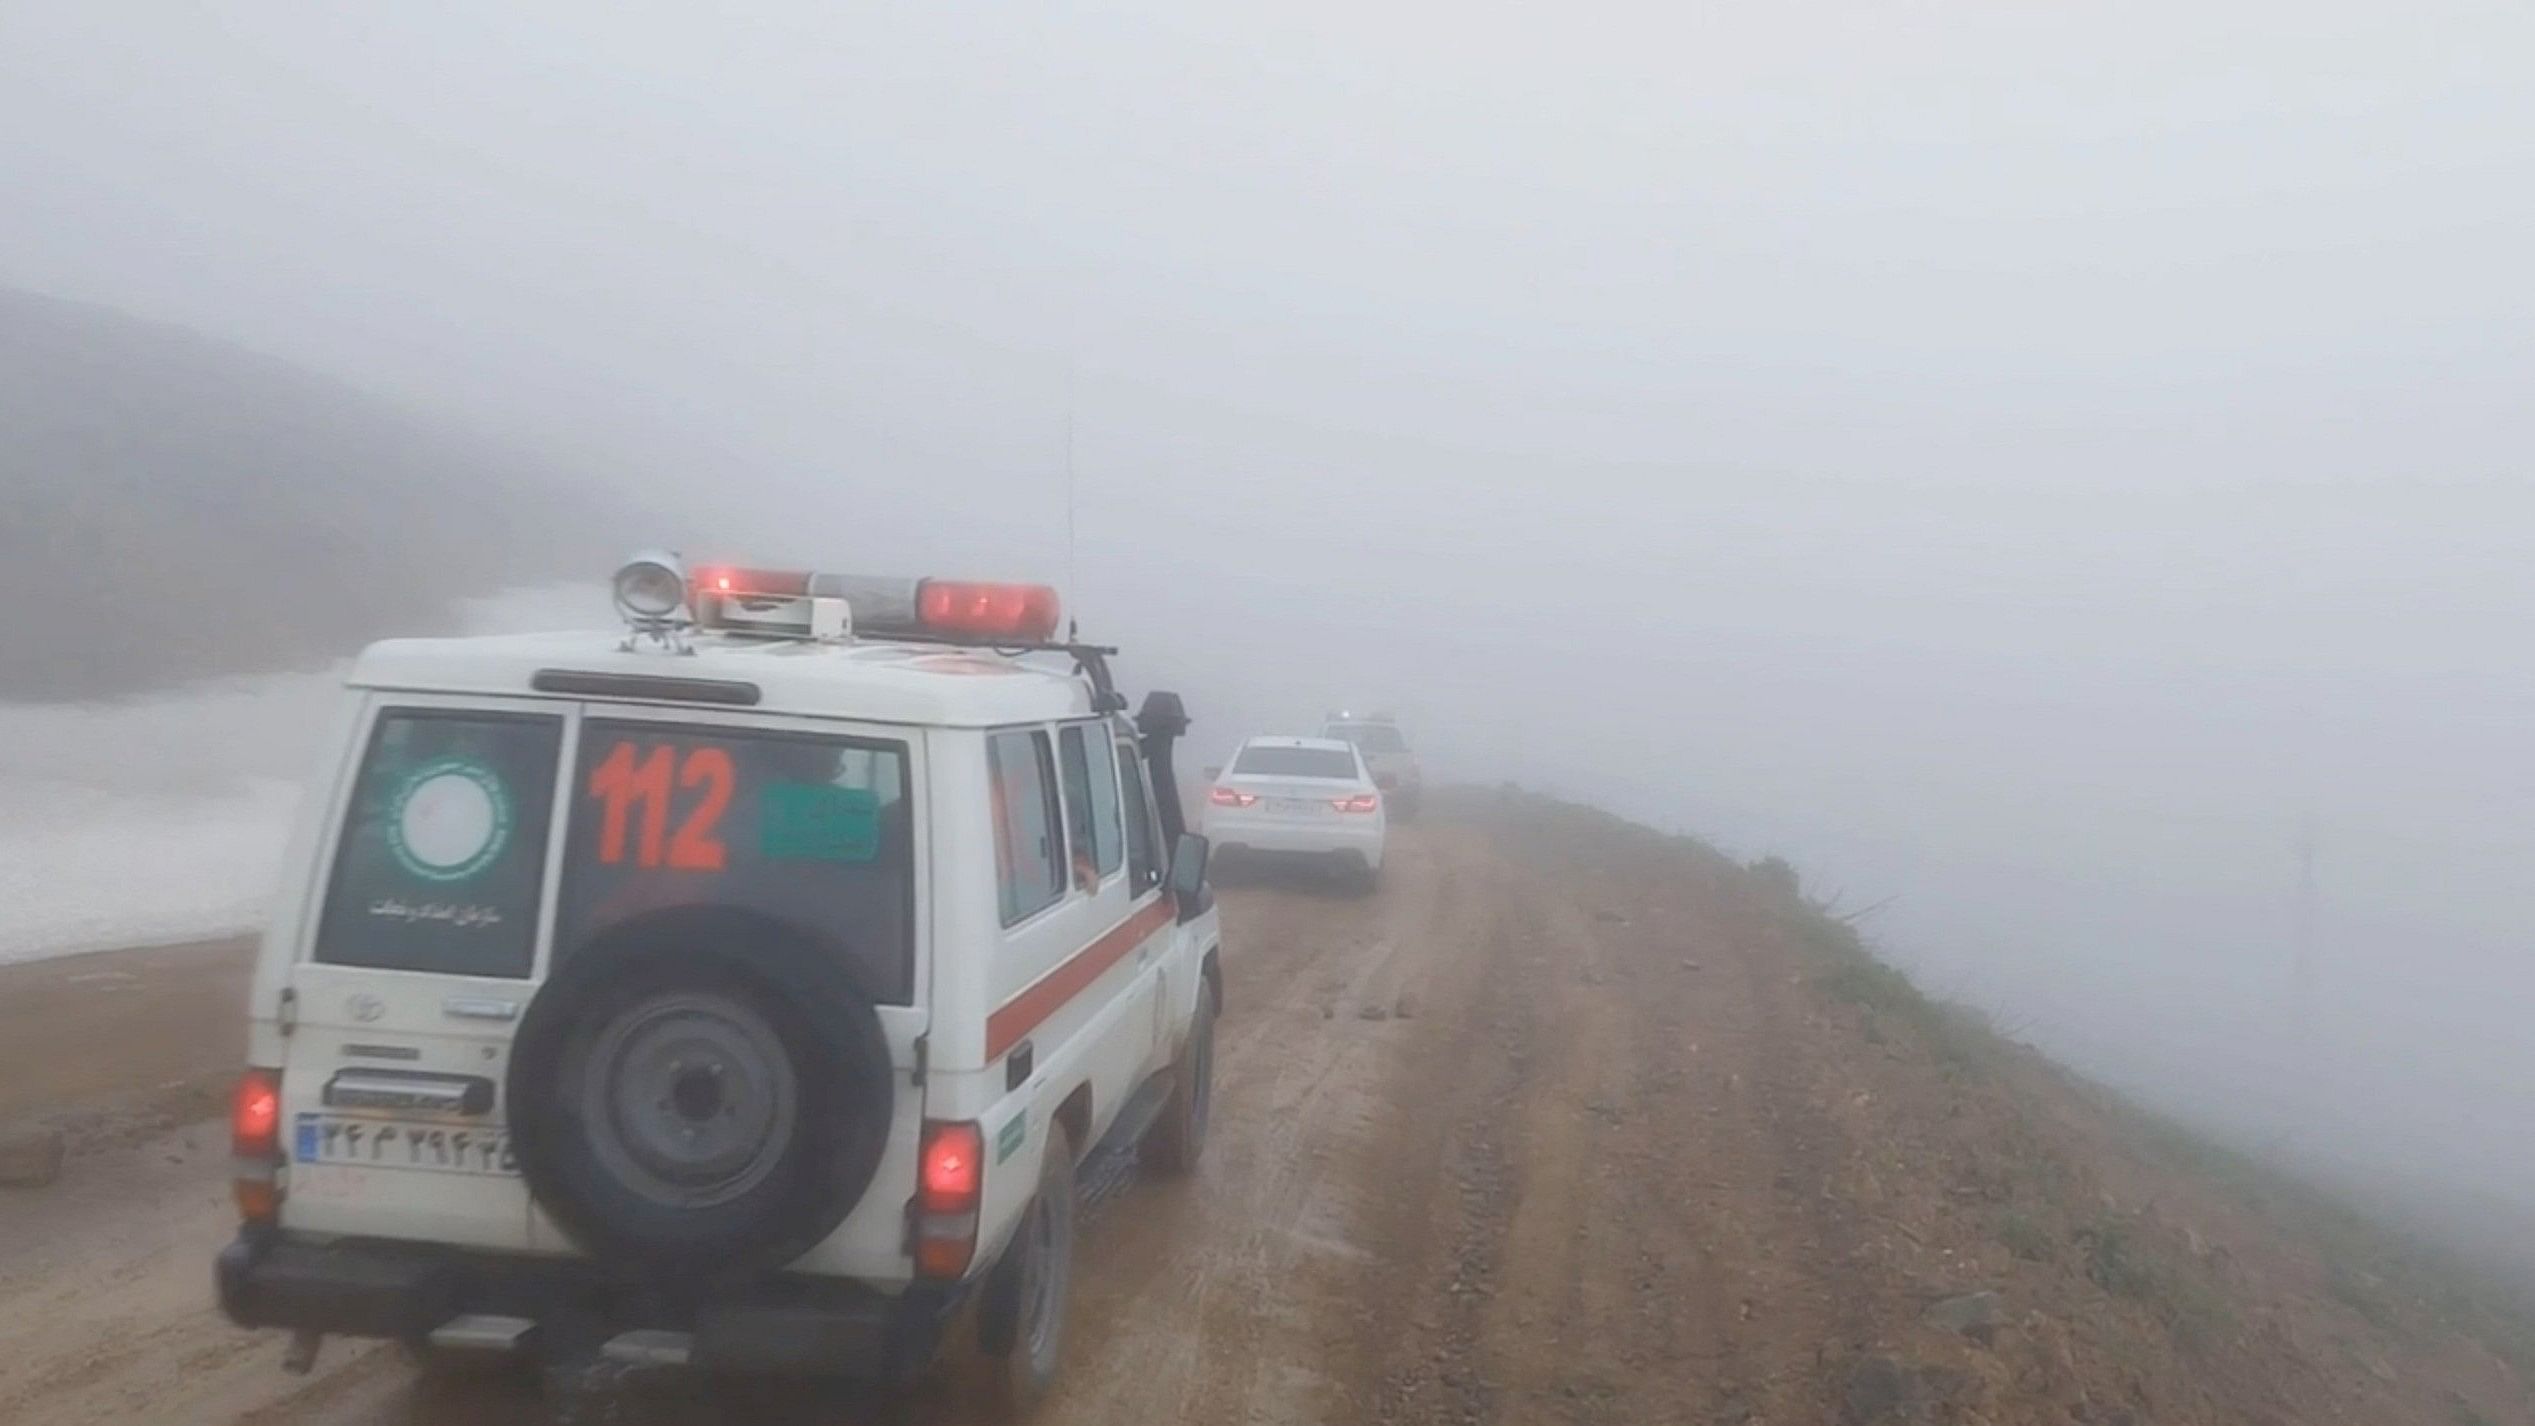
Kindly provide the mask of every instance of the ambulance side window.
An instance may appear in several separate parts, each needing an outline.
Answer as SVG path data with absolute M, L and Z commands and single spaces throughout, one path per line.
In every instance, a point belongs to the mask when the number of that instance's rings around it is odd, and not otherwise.
M 1087 734 L 1097 859 L 1101 876 L 1105 878 L 1119 869 L 1124 859 L 1123 833 L 1115 745 L 1102 730 Z
M 1162 874 L 1155 830 L 1142 765 L 1131 746 L 1119 744 L 1118 759 L 1123 792 L 1130 885 L 1134 895 L 1141 895 L 1159 885 Z
M 1003 925 L 1012 926 L 1054 903 L 1067 887 L 1062 827 L 1058 819 L 1055 767 L 1047 734 L 1035 730 L 991 733 L 987 746 L 992 792 L 1000 910 Z
M 1106 730 L 1096 725 L 1064 725 L 1059 734 L 1060 765 L 1064 786 L 1070 852 L 1077 883 L 1082 889 L 1091 890 L 1119 869 L 1123 856 L 1118 782 L 1113 761 L 1113 744 Z

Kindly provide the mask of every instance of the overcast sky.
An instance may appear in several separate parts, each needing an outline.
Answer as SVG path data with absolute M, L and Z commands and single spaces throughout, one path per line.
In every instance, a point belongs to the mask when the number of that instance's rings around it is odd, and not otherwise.
M 834 447 L 837 425 L 909 426 L 907 402 L 1021 439 L 1022 393 L 1050 405 L 1071 356 L 1127 406 L 1169 395 L 1308 423 L 1545 458 L 1851 469 L 1878 455 L 1879 475 L 2191 481 L 2276 452 L 2276 477 L 2371 475 L 2429 454 L 2387 430 L 2432 423 L 2436 476 L 2504 474 L 2528 432 L 2534 302 L 2522 257 L 2535 233 L 2535 14 L 2521 4 L 1635 6 L 1559 13 L 1538 6 L 1305 4 L 1210 18 L 1184 6 L 539 5 L 56 6 L 0 9 L 0 152 L 13 194 L 4 254 L 13 280 L 189 319 L 403 388 L 491 403 L 566 397 L 723 437 L 738 426 L 785 459 Z M 2074 430 L 2136 443 L 2075 464 L 2049 438 Z M 2221 441 L 2220 471 L 2176 468 L 2183 437 Z
M 811 4 L 70 5 L 0 0 L 0 281 L 201 327 L 684 497 L 681 541 L 868 566 L 1065 577 L 1093 631 L 1134 637 L 1224 738 L 1342 701 L 1398 701 L 1451 772 L 1545 781 L 1750 850 L 1790 850 L 1823 882 L 1902 899 L 1876 922 L 1896 953 L 2103 1072 L 2315 1150 L 2373 1136 L 2511 1193 L 2535 1133 L 2521 1010 L 2535 990 L 2535 685 L 2525 632 L 2535 584 L 2535 6 L 2502 3 L 1638 5 L 999 6 Z M 2318 846 L 2323 1005 L 2300 1030 L 2280 1005 L 2305 828 Z M 1067 409 L 1075 413 L 1077 548 L 1064 538 Z

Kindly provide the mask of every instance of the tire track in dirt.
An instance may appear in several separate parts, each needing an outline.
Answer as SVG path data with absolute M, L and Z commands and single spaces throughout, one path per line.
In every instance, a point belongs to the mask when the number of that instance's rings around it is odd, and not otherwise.
M 1838 1410 L 1825 1365 L 1866 1334 L 1869 1297 L 1858 1277 L 1852 1225 L 1835 1189 L 1845 1144 L 1840 1127 L 1823 1112 L 1809 1076 L 1812 1032 L 1797 968 L 1745 908 L 1739 886 L 1718 884 L 1704 902 L 1715 933 L 1702 977 L 1712 994 L 1695 1007 L 1689 1023 L 1723 1082 L 1713 1118 L 1719 1180 L 1712 1202 L 1719 1220 L 1708 1245 L 1719 1280 L 1740 1284 L 1728 1320 L 1717 1405 L 1721 1420 L 1830 1421 Z
M 1505 1385 L 1504 1419 L 1582 1422 L 1708 1420 L 1697 1373 L 1681 1369 L 1712 1303 L 1710 1294 L 1663 1291 L 1660 1241 L 1681 1217 L 1684 1167 L 1696 1167 L 1662 1126 L 1683 1107 L 1676 1084 L 1657 1113 L 1635 1097 L 1648 1038 L 1641 1022 L 1659 987 L 1646 982 L 1643 967 L 1604 934 L 1611 912 L 1603 898 L 1583 896 L 1571 875 L 1532 876 L 1525 899 L 1538 909 L 1549 980 L 1539 1023 L 1540 1064 L 1520 1121 L 1523 1146 L 1521 1188 L 1507 1238 L 1508 1273 L 1485 1318 L 1489 1355 Z M 1675 1383 L 1653 1401 L 1629 1387 L 1654 1370 Z
M 1469 1058 L 1470 1069 L 1443 1100 L 1452 1110 L 1438 1186 L 1424 1195 L 1427 1203 L 1452 1202 L 1451 1224 L 1428 1240 L 1424 1309 L 1411 1319 L 1410 1352 L 1393 1347 L 1376 1402 L 1377 1419 L 1385 1422 L 1430 1419 L 1469 1422 L 1491 1419 L 1499 1390 L 1485 1363 L 1482 1324 L 1487 1299 L 1495 1290 L 1518 1194 L 1519 1127 L 1505 1111 L 1524 1093 L 1538 1027 L 1535 973 L 1542 968 L 1533 911 L 1519 898 L 1506 897 L 1504 881 L 1491 880 L 1477 972 L 1487 984 L 1467 1033 L 1493 1053 Z
M 0 1420 L 18 1426 L 225 1421 L 348 1371 L 357 1379 L 370 1348 L 340 1342 L 329 1347 L 325 1377 L 299 1381 L 280 1374 L 278 1338 L 236 1330 L 211 1309 L 210 1262 L 236 1222 L 227 1194 L 227 1146 L 216 1126 L 204 1125 L 73 1158 L 65 1181 L 38 1198 L 0 1201 L 6 1227 L 0 1238 L 0 1331 L 10 1349 L 0 1355 Z
M 1240 1001 L 1228 1013 L 1218 1062 L 1217 1121 L 1205 1165 L 1195 1182 L 1150 1190 L 1162 1203 L 1133 1206 L 1134 1224 L 1091 1240 L 1077 1320 L 1099 1323 L 1075 1360 L 1085 1363 L 1054 1404 L 1053 1420 L 1163 1419 L 1201 1421 L 1329 1419 L 1338 1384 L 1321 1368 L 1329 1313 L 1349 1302 L 1366 1252 L 1358 1224 L 1362 1180 L 1352 1167 L 1382 1092 L 1381 1066 L 1404 1024 L 1393 1017 L 1404 986 L 1424 979 L 1437 949 L 1438 909 L 1452 874 L 1419 845 L 1396 848 L 1385 893 L 1371 902 L 1320 901 L 1282 936 L 1255 936 L 1227 925 L 1226 958 L 1273 957 L 1291 964 L 1268 973 L 1281 993 Z
M 1831 1420 L 1823 1354 L 1861 1333 L 1866 1311 L 1844 1295 L 1855 1266 L 1840 1205 L 1828 1196 L 1842 1143 L 1803 1070 L 1804 1014 L 1789 965 L 1736 910 L 1730 873 L 1659 845 L 1655 852 L 1480 812 L 1471 860 L 1487 867 L 1486 953 L 1472 969 L 1487 980 L 1461 1055 L 1470 1069 L 1437 1102 L 1450 1127 L 1433 1150 L 1444 1170 L 1431 1193 L 1403 1183 L 1406 1201 L 1452 1205 L 1422 1237 L 1402 1209 L 1394 1239 L 1424 1300 L 1384 1350 L 1378 1419 L 1402 1422 L 1710 1422 Z
M 1794 964 L 1748 911 L 1741 875 L 1719 862 L 1685 861 L 1681 848 L 1612 838 L 1590 843 L 1593 858 L 1566 868 L 1596 908 L 1593 928 L 1630 1029 L 1626 1201 L 1619 1213 L 1641 1245 L 1633 1270 L 1639 1319 L 1664 1324 L 1650 1358 L 1611 1362 L 1614 1377 L 1655 1391 L 1606 1419 L 1756 1420 L 1826 1422 L 1835 1414 L 1825 1357 L 1864 1335 L 1868 1314 L 1846 1205 L 1834 1193 L 1845 1146 L 1840 1128 L 1822 1111 L 1810 1014 Z

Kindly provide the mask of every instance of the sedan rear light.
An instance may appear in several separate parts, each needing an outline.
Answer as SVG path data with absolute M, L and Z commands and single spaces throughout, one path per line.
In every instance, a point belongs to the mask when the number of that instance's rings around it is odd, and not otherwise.
M 1212 805 L 1242 808 L 1250 807 L 1259 801 L 1258 795 L 1241 792 L 1228 787 L 1216 786 L 1209 791 L 1209 800 Z
M 268 1222 L 277 1217 L 281 1196 L 277 1173 L 280 1160 L 280 1073 L 276 1070 L 250 1067 L 240 1079 L 233 1094 L 230 1119 L 233 1155 L 233 1192 L 242 1216 L 250 1222 Z
M 929 1122 L 924 1125 L 919 1154 L 919 1179 L 913 1218 L 913 1255 L 919 1276 L 953 1281 L 964 1275 L 974 1257 L 982 1196 L 983 1134 L 974 1122 Z
M 1348 798 L 1334 799 L 1331 804 L 1337 811 L 1349 813 L 1371 813 L 1379 808 L 1379 798 L 1373 794 L 1360 794 Z

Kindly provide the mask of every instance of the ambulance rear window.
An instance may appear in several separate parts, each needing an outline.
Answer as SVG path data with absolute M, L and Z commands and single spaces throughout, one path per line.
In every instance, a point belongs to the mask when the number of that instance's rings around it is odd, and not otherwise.
M 559 961 L 631 917 L 674 907 L 723 906 L 757 912 L 804 928 L 843 955 L 860 986 L 880 1003 L 905 1004 L 912 998 L 913 931 L 912 832 L 905 744 L 893 741 L 726 726 L 692 726 L 592 718 L 584 723 L 571 801 L 554 955 Z
M 1288 777 L 1353 780 L 1359 776 L 1356 760 L 1350 753 L 1336 749 L 1279 745 L 1252 744 L 1241 750 L 1230 771 L 1237 776 Z
M 531 966 L 561 722 L 557 717 L 476 710 L 389 709 L 378 716 L 347 810 L 314 954 L 318 961 L 339 965 L 484 976 L 525 977 Z

